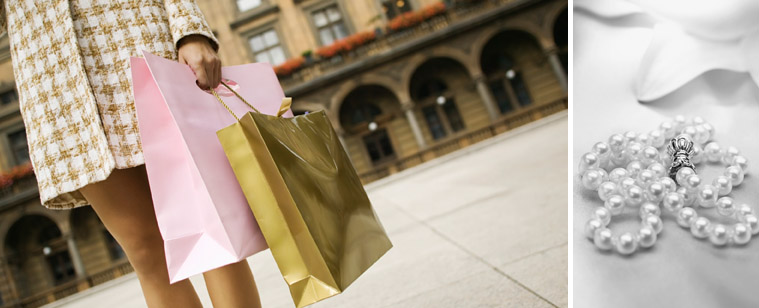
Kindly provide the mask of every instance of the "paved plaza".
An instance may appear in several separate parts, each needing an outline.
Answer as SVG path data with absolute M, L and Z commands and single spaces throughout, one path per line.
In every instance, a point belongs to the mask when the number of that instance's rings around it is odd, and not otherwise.
M 316 304 L 312 307 L 550 307 L 567 307 L 567 112 L 562 112 L 495 137 L 446 156 L 370 184 L 366 187 L 374 206 L 394 245 L 392 249 L 342 294 Z M 46 306 L 71 308 L 78 307 L 146 307 L 135 274 L 131 274 Z M 260 292 L 264 308 L 294 307 L 286 285 L 279 273 L 269 250 L 249 258 Z M 206 307 L 212 307 L 201 275 L 191 279 Z

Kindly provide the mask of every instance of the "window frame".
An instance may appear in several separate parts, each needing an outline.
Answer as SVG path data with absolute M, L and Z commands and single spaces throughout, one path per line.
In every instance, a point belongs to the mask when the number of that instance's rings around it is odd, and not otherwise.
M 260 0 L 260 4 L 258 6 L 245 10 L 240 10 L 240 9 L 237 3 L 237 0 L 230 0 L 237 14 L 244 14 L 255 10 L 260 9 L 269 5 L 269 0 Z
M 392 1 L 398 1 L 396 0 L 379 0 L 375 1 L 377 8 L 377 10 L 382 17 L 386 24 L 388 21 L 392 20 L 388 18 L 386 13 L 383 8 L 383 2 Z M 420 6 L 417 0 L 404 0 L 410 7 L 410 11 L 412 11 L 420 9 Z
M 274 30 L 277 35 L 279 45 L 282 49 L 286 62 L 290 57 L 290 53 L 281 34 L 280 28 L 276 19 L 274 21 L 267 23 L 253 29 L 246 31 L 241 34 L 241 37 L 245 45 L 248 52 L 248 57 L 251 62 L 257 62 L 256 53 L 251 45 L 250 41 L 253 37 L 261 35 L 270 30 Z M 281 65 L 281 63 L 276 65 L 271 63 L 272 67 L 276 67 L 277 65 Z M 271 48 L 267 49 L 267 51 Z
M 349 18 L 350 16 L 345 9 L 345 3 L 341 0 L 327 0 L 304 7 L 303 6 L 303 11 L 307 18 L 312 34 L 315 38 L 315 40 L 319 47 L 328 46 L 322 42 L 318 27 L 316 26 L 313 14 L 317 11 L 324 10 L 332 5 L 336 6 L 341 15 L 341 20 L 348 32 L 347 37 L 357 32 L 353 25 L 353 21 Z
M 7 168 L 12 168 L 21 165 L 16 156 L 15 151 L 12 147 L 10 140 L 10 135 L 21 130 L 25 130 L 24 124 L 20 117 L 19 117 L 17 122 L 4 126 L 0 128 L 0 133 L 2 136 L 0 139 L 0 146 L 2 147 L 2 151 L 5 156 L 5 163 Z M 27 140 L 27 151 L 29 151 L 29 145 Z M 31 161 L 31 154 L 30 159 Z M 27 138 L 28 141 L 28 135 Z

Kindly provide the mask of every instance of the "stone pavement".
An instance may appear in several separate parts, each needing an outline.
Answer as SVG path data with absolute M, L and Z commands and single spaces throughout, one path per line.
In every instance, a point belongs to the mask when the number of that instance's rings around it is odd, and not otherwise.
M 562 112 L 373 183 L 367 186 L 371 200 L 393 243 L 394 247 L 342 294 L 316 304 L 311 307 L 567 307 L 567 112 Z M 131 274 L 51 304 L 47 307 L 106 307 L 146 307 L 136 277 Z M 265 308 L 294 307 L 286 285 L 279 273 L 269 250 L 249 258 Z M 206 307 L 212 307 L 201 277 L 191 279 Z

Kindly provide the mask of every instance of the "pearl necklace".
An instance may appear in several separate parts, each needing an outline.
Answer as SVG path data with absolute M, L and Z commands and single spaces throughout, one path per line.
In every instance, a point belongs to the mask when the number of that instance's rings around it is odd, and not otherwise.
M 728 244 L 741 245 L 748 243 L 753 235 L 759 233 L 759 220 L 750 206 L 745 204 L 737 205 L 729 195 L 733 189 L 741 184 L 747 171 L 748 162 L 734 146 L 722 148 L 714 140 L 714 127 L 699 117 L 688 119 L 681 115 L 662 123 L 657 130 L 641 134 L 632 131 L 610 136 L 607 142 L 597 142 L 588 153 L 582 155 L 578 169 L 582 186 L 586 189 L 596 191 L 604 204 L 593 211 L 591 219 L 585 224 L 585 235 L 600 250 L 614 250 L 623 255 L 629 255 L 641 248 L 652 248 L 663 228 L 660 205 L 675 215 L 678 225 L 689 230 L 693 236 L 699 239 L 708 238 L 713 245 L 720 246 Z M 641 221 L 641 227 L 637 233 L 628 232 L 615 236 L 608 227 L 613 216 L 621 214 L 626 208 L 637 208 Z M 724 173 L 708 184 L 694 170 L 694 166 L 705 162 L 722 163 L 726 166 Z M 698 215 L 697 206 L 706 209 L 716 208 L 719 215 L 737 220 L 736 224 L 726 225 L 711 222 L 708 218 Z M 666 140 L 671 140 L 666 148 Z

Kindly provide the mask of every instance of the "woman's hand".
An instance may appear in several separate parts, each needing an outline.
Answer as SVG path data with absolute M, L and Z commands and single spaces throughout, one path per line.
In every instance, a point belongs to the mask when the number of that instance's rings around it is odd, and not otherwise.
M 191 35 L 181 39 L 178 44 L 178 62 L 189 65 L 196 75 L 198 85 L 203 89 L 214 88 L 219 85 L 221 78 L 221 62 L 211 44 L 206 36 L 198 35 Z

